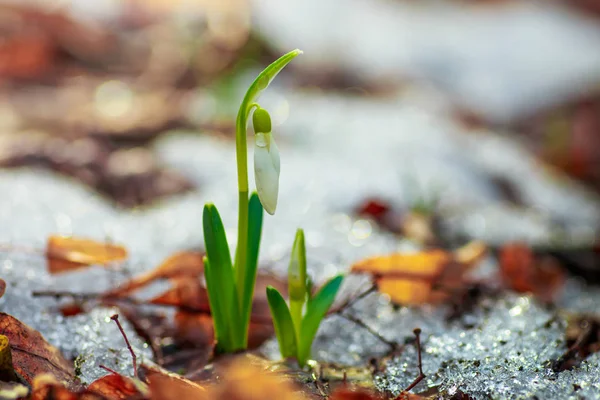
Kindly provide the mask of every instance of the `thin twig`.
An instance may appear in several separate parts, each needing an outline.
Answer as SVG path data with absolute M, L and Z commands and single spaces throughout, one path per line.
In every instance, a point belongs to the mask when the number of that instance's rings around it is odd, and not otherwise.
M 366 323 L 354 316 L 346 313 L 341 312 L 337 314 L 343 318 L 347 319 L 348 321 L 352 322 L 368 331 L 372 335 L 385 344 L 390 347 L 391 351 L 393 351 L 397 349 L 399 345 L 395 342 L 387 339 L 367 325 Z
M 94 300 L 98 299 L 103 295 L 95 293 L 77 293 L 66 291 L 33 291 L 32 294 L 33 297 L 53 297 L 57 298 L 66 297 L 70 297 L 74 299 L 85 300 Z
M 103 365 L 99 365 L 98 367 L 107 371 L 110 373 L 117 375 L 122 375 L 120 374 L 114 370 Z
M 417 328 L 413 331 L 416 337 L 416 343 L 418 359 L 418 364 L 419 374 L 417 377 L 403 392 L 407 392 L 414 388 L 418 384 L 427 376 L 423 373 L 422 366 L 422 357 L 420 337 L 421 332 L 421 328 Z
M 372 284 L 368 289 L 361 293 L 357 295 L 350 298 L 346 301 L 334 309 L 330 310 L 329 314 L 340 313 L 344 311 L 352 306 L 360 300 L 364 298 L 378 289 L 375 283 Z
M 78 293 L 67 291 L 56 291 L 48 290 L 46 291 L 33 291 L 32 294 L 33 297 L 53 297 L 57 299 L 65 297 L 69 297 L 75 300 L 84 301 L 101 301 L 105 302 L 112 301 L 116 301 L 130 304 L 135 305 L 144 305 L 144 302 L 138 300 L 130 297 L 113 296 L 111 295 L 108 296 L 102 293 Z
M 127 347 L 131 354 L 133 361 L 133 363 L 134 377 L 138 378 L 137 367 L 137 357 L 133 349 L 121 324 L 119 320 L 118 319 L 118 314 L 113 314 L 115 315 L 111 316 L 111 320 L 115 321 L 126 343 Z

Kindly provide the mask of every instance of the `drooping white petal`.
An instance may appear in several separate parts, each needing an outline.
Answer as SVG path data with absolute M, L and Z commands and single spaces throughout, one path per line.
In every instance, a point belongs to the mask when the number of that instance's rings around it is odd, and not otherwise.
M 280 159 L 278 149 L 270 133 L 259 133 L 255 134 L 254 167 L 256 186 L 260 201 L 264 208 L 269 214 L 273 215 L 276 209 L 278 197 L 278 193 L 280 169 Z

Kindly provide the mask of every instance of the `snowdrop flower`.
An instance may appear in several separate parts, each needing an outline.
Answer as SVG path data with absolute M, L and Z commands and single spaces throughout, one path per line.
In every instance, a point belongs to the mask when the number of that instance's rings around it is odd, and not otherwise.
M 261 203 L 266 211 L 273 216 L 277 207 L 280 167 L 280 159 L 279 152 L 271 133 L 271 120 L 267 111 L 259 107 L 254 111 L 253 118 L 253 122 L 255 133 L 254 164 L 255 179 L 258 195 Z

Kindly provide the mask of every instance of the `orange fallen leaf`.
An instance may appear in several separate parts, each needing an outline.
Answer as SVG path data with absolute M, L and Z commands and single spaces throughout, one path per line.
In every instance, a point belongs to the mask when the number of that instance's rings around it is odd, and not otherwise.
M 86 388 L 73 390 L 66 387 L 55 379 L 52 375 L 46 374 L 42 374 L 35 377 L 31 386 L 32 389 L 29 398 L 33 400 L 121 400 L 132 399 L 141 400 L 150 399 L 148 391 L 140 381 L 137 385 L 132 379 L 116 374 L 110 374 L 95 381 Z
M 442 250 L 431 250 L 418 253 L 410 254 L 404 254 L 398 253 L 385 256 L 380 256 L 363 260 L 352 266 L 352 272 L 366 272 L 378 275 L 400 277 L 428 279 L 433 276 L 440 273 L 444 266 L 452 259 L 452 255 Z
M 137 385 L 133 381 L 132 379 L 118 374 L 111 373 L 98 379 L 90 384 L 87 389 L 88 392 L 100 395 L 103 398 L 107 400 L 122 400 L 130 398 L 142 399 L 146 397 L 140 389 L 141 383 Z
M 166 279 L 170 279 L 180 277 L 202 277 L 204 269 L 203 258 L 204 253 L 193 251 L 182 251 L 174 254 L 161 263 L 158 267 L 144 274 L 133 278 L 117 288 L 108 292 L 107 296 L 121 296 L 126 295 L 157 280 Z
M 307 400 L 309 397 L 301 392 L 292 382 L 289 378 L 284 377 L 282 374 L 266 370 L 246 361 L 243 362 L 237 361 L 227 368 L 224 374 L 222 383 L 212 388 L 210 394 L 210 399 L 229 400 L 260 400 L 267 399 L 290 400 Z
M 418 304 L 441 301 L 448 296 L 444 289 L 460 287 L 465 273 L 480 262 L 486 253 L 486 246 L 480 242 L 472 242 L 452 252 L 448 252 L 440 249 L 428 250 L 411 254 L 396 253 L 386 256 L 373 257 L 361 261 L 352 266 L 351 271 L 355 273 L 368 273 L 374 276 L 380 292 L 389 295 L 392 301 L 399 304 Z
M 531 293 L 546 301 L 551 301 L 556 295 L 564 283 L 565 279 L 565 275 L 560 266 L 554 259 L 538 259 L 527 245 L 520 243 L 511 243 L 502 247 L 499 258 L 500 264 L 500 274 L 503 281 L 512 289 L 518 292 L 525 293 Z
M 80 396 L 66 387 L 55 379 L 54 376 L 47 374 L 40 374 L 34 378 L 31 387 L 31 391 L 29 397 L 32 400 L 44 400 L 48 399 L 65 400 L 79 400 Z
M 96 264 L 99 265 L 105 265 L 112 262 L 122 261 L 127 258 L 127 252 L 124 247 L 107 243 L 103 243 L 87 239 L 57 236 L 50 236 L 47 243 L 46 254 L 48 261 L 48 268 L 50 273 L 55 274 L 74 270 Z
M 208 394 L 206 388 L 196 383 L 177 375 L 156 367 L 149 367 L 143 364 L 140 370 L 150 390 L 152 400 L 177 400 L 192 399 L 196 400 L 213 399 Z
M 190 311 L 210 314 L 210 309 L 207 291 L 198 278 L 189 277 L 185 278 L 176 278 L 171 280 L 173 286 L 165 292 L 158 296 L 152 299 L 147 303 L 158 305 L 168 305 L 183 308 Z
M 206 348 L 207 352 L 207 360 L 208 358 L 208 353 L 212 351 L 212 347 L 214 340 L 214 332 L 212 318 L 210 314 L 188 312 L 184 311 L 177 311 L 174 318 L 175 321 L 176 337 L 180 343 L 192 345 L 197 348 Z
M 14 369 L 18 376 L 30 385 L 32 384 L 35 377 L 41 374 L 49 374 L 54 377 L 57 381 L 65 383 L 70 387 L 76 387 L 73 368 L 70 362 L 64 359 L 58 350 L 46 342 L 40 333 L 24 324 L 15 318 L 5 313 L 0 313 L 0 332 L 8 338 L 12 354 L 13 364 Z

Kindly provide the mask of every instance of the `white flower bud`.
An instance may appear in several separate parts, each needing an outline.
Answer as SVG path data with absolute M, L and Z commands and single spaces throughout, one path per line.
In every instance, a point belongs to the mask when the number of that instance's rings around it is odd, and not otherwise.
M 277 206 L 279 182 L 280 168 L 280 158 L 278 149 L 270 132 L 257 132 L 255 136 L 254 165 L 255 178 L 257 190 L 261 203 L 266 211 L 273 216 Z

